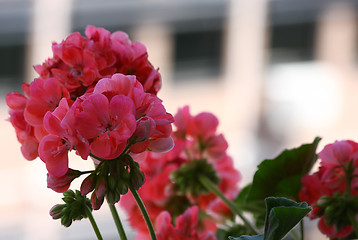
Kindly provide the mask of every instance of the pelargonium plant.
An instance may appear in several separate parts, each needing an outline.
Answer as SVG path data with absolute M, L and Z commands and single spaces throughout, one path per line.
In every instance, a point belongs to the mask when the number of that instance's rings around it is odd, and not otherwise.
M 47 187 L 63 195 L 63 203 L 54 205 L 49 212 L 53 219 L 61 219 L 61 224 L 68 228 L 74 221 L 88 218 L 98 239 L 103 239 L 91 211 L 100 209 L 105 200 L 109 205 L 120 239 L 128 239 L 116 209 L 116 203 L 126 210 L 131 227 L 137 231 L 136 239 L 180 240 L 265 239 L 304 239 L 304 225 L 302 220 L 307 214 L 311 218 L 319 218 L 318 228 L 331 239 L 350 239 L 358 237 L 357 216 L 358 212 L 357 179 L 358 143 L 351 141 L 338 141 L 325 147 L 317 156 L 316 151 L 320 138 L 296 148 L 284 151 L 274 159 L 268 159 L 259 164 L 251 184 L 243 188 L 239 187 L 241 175 L 234 167 L 233 160 L 227 152 L 228 144 L 223 135 L 217 132 L 219 119 L 207 111 L 192 116 L 189 105 L 179 109 L 175 116 L 168 113 L 157 94 L 161 87 L 161 76 L 149 61 L 145 45 L 131 41 L 126 33 L 120 31 L 112 33 L 102 28 L 87 26 L 84 37 L 79 33 L 73 33 L 60 43 L 52 43 L 53 56 L 40 65 L 33 66 L 39 76 L 33 81 L 22 85 L 23 93 L 13 92 L 5 96 L 9 109 L 9 120 L 14 127 L 24 158 L 31 161 L 38 157 L 47 165 Z M 74 151 L 81 159 L 93 161 L 93 169 L 71 169 L 68 164 L 79 159 L 69 159 L 69 151 Z M 80 189 L 70 190 L 71 183 L 84 174 Z M 310 172 L 318 157 L 322 160 L 319 170 L 315 173 Z

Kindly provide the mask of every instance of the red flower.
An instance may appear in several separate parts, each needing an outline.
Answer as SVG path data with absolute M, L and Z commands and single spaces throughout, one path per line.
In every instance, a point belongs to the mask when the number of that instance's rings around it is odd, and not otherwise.
M 60 101 L 63 97 L 69 98 L 69 94 L 67 90 L 61 86 L 57 79 L 53 78 L 44 79 L 40 78 L 36 78 L 31 84 L 29 90 L 31 91 L 29 92 L 30 96 L 27 102 L 24 114 L 26 121 L 33 126 L 43 125 L 43 118 L 47 111 L 53 111 L 58 105 Z
M 122 32 L 116 32 L 111 35 L 110 32 L 102 28 L 97 28 L 93 26 L 87 26 L 85 31 L 86 37 L 81 36 L 79 32 L 70 34 L 65 40 L 60 43 L 53 43 L 52 49 L 54 54 L 53 58 L 48 59 L 41 65 L 35 66 L 35 70 L 44 78 L 54 77 L 58 79 L 61 84 L 66 87 L 71 94 L 73 98 L 79 97 L 86 91 L 87 87 L 91 88 L 102 78 L 111 76 L 116 73 L 121 73 L 127 75 L 135 75 L 139 81 L 144 87 L 144 91 L 156 94 L 160 90 L 161 84 L 161 76 L 148 60 L 148 55 L 145 47 L 141 43 L 135 42 L 133 43 L 129 40 L 128 35 Z
M 354 230 L 354 229 L 351 225 L 347 225 L 343 228 L 339 230 L 338 230 L 336 226 L 327 226 L 325 223 L 325 218 L 326 217 L 322 216 L 318 223 L 318 227 L 321 232 L 326 235 L 330 238 L 332 239 L 339 238 L 343 238 L 351 234 Z
M 332 238 L 340 238 L 348 236 L 354 229 L 349 223 L 346 211 L 351 211 L 349 200 L 344 206 L 348 209 L 343 209 L 340 202 L 357 196 L 358 192 L 357 190 L 358 182 L 356 177 L 358 172 L 357 164 L 358 154 L 358 143 L 348 140 L 344 141 L 337 141 L 332 144 L 326 145 L 322 151 L 318 155 L 321 160 L 321 165 L 318 171 L 310 175 L 306 175 L 301 179 L 302 185 L 299 195 L 300 200 L 306 202 L 314 208 L 309 214 L 310 218 L 320 218 L 318 225 L 321 232 Z M 341 213 L 334 211 L 326 211 L 338 208 L 342 209 Z M 351 181 L 348 184 L 347 180 Z M 328 222 L 330 226 L 325 223 Z M 340 228 L 337 227 L 336 222 Z
M 189 240 L 213 240 L 217 239 L 214 233 L 210 231 L 200 231 L 199 222 L 199 218 L 198 216 L 199 210 L 197 206 L 192 207 L 187 209 L 183 214 L 176 218 L 176 224 L 174 227 L 172 224 L 172 219 L 170 215 L 167 211 L 162 212 L 157 218 L 155 224 L 157 229 L 156 233 L 158 240 L 180 240 L 184 239 Z
M 44 118 L 44 126 L 49 134 L 42 138 L 38 149 L 40 158 L 46 163 L 46 168 L 50 174 L 56 177 L 61 177 L 65 175 L 68 170 L 68 151 L 72 150 L 74 146 L 76 146 L 77 152 L 83 159 L 87 159 L 89 152 L 88 142 L 73 130 L 73 125 L 66 116 L 69 111 L 69 107 L 66 99 L 63 98 L 54 112 L 47 112 Z
M 106 95 L 109 99 L 116 95 L 121 94 L 129 97 L 133 101 L 135 108 L 135 117 L 137 121 L 137 129 L 134 133 L 133 137 L 136 142 L 131 148 L 131 151 L 135 153 L 139 153 L 149 149 L 153 151 L 157 151 L 162 152 L 170 150 L 173 146 L 173 141 L 170 135 L 171 135 L 172 129 L 171 124 L 174 120 L 171 114 L 167 113 L 160 99 L 154 95 L 144 92 L 142 85 L 138 82 L 134 76 L 127 76 L 120 74 L 115 74 L 110 78 L 105 78 L 100 80 L 94 88 L 94 94 L 98 93 Z
M 112 47 L 117 57 L 117 61 L 114 66 L 117 68 L 117 72 L 127 75 L 136 75 L 139 82 L 143 85 L 145 92 L 149 92 L 155 94 L 160 90 L 161 86 L 161 79 L 160 75 L 157 70 L 154 69 L 152 65 L 148 60 L 148 55 L 146 49 L 144 45 L 138 42 L 132 43 L 129 39 L 127 34 L 120 31 L 118 31 L 112 34 Z
M 190 194 L 178 195 L 175 184 L 171 180 L 172 173 L 177 170 L 184 164 L 206 158 L 208 163 L 212 165 L 220 179 L 218 187 L 224 193 L 227 198 L 232 199 L 236 196 L 239 190 L 237 185 L 241 177 L 239 173 L 234 167 L 232 159 L 226 153 L 227 144 L 223 136 L 216 133 L 217 124 L 218 124 L 216 117 L 209 113 L 199 114 L 199 117 L 191 116 L 189 112 L 189 108 L 185 107 L 184 109 L 180 109 L 175 116 L 176 131 L 172 134 L 175 144 L 174 148 L 170 151 L 165 153 L 158 153 L 150 152 L 145 155 L 144 159 L 140 162 L 141 170 L 145 173 L 147 181 L 138 191 L 145 205 L 152 220 L 157 218 L 160 211 L 168 211 L 171 215 L 176 216 L 183 213 L 185 209 L 193 205 L 197 205 L 201 210 L 209 214 L 210 218 L 203 218 L 199 219 L 200 225 L 210 226 L 211 230 L 215 231 L 217 227 L 216 224 L 221 222 L 231 215 L 230 210 L 213 194 L 202 194 L 199 196 L 193 196 Z M 139 235 L 148 237 L 148 233 L 144 222 L 139 220 L 141 215 L 139 210 L 134 203 L 134 199 L 130 195 L 126 195 L 121 198 L 120 204 L 127 210 L 129 216 L 129 220 L 132 226 L 139 231 Z M 144 136 L 146 131 L 142 130 L 138 136 Z M 219 141 L 211 141 L 214 139 L 222 139 Z M 207 117 L 209 123 L 204 123 Z M 201 130 L 194 130 L 197 126 Z M 199 127 L 201 121 L 203 125 Z M 205 127 L 209 129 L 205 132 Z M 210 151 L 216 149 L 217 151 Z M 151 129 L 143 127 L 145 129 Z
M 84 100 L 81 104 L 82 111 L 76 115 L 75 126 L 79 133 L 90 142 L 90 149 L 93 154 L 99 157 L 107 159 L 113 159 L 119 156 L 125 148 L 128 140 L 132 135 L 135 130 L 136 124 L 134 113 L 134 105 L 131 99 L 123 95 L 117 95 L 108 101 L 107 97 L 102 94 L 93 94 Z
M 26 105 L 28 99 L 24 96 L 16 92 L 11 92 L 6 97 L 6 102 L 10 109 L 9 113 L 10 117 L 8 120 L 10 121 L 15 130 L 18 141 L 21 143 L 21 151 L 26 160 L 31 160 L 35 159 L 38 155 L 38 148 L 39 142 L 35 135 L 35 128 L 26 121 L 24 117 L 24 112 Z

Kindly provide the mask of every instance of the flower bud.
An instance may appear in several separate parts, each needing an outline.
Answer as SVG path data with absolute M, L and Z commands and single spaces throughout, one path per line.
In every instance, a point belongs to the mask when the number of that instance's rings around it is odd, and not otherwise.
M 118 179 L 111 174 L 111 176 L 110 174 L 107 178 L 107 184 L 108 190 L 115 190 L 117 186 Z
M 71 183 L 73 180 L 81 175 L 81 172 L 76 170 L 70 169 L 69 168 L 67 172 L 64 176 L 58 177 L 54 176 L 49 173 L 47 173 L 47 187 L 50 188 L 55 191 L 61 193 L 65 192 L 69 188 Z
M 70 215 L 63 215 L 61 219 L 61 224 L 66 227 L 69 227 L 72 223 L 72 219 L 68 216 Z
M 62 215 L 62 210 L 65 205 L 66 204 L 57 204 L 55 205 L 51 208 L 49 212 L 51 216 L 54 220 L 61 218 L 63 214 Z
M 145 176 L 143 172 L 139 169 L 135 169 L 134 172 L 132 169 L 130 172 L 130 181 L 131 183 L 137 191 L 144 183 L 145 181 Z
M 124 181 L 123 182 L 120 178 L 117 185 L 117 192 L 122 195 L 126 194 L 128 192 L 128 188 Z
M 76 192 L 71 191 L 73 190 L 68 190 L 63 194 L 64 196 L 62 199 L 64 200 L 65 204 L 57 204 L 51 208 L 50 213 L 53 219 L 57 219 L 61 218 L 61 224 L 65 226 L 65 227 L 69 227 L 72 223 L 72 221 L 79 220 L 80 220 L 87 217 L 87 213 L 86 208 L 92 210 L 92 207 L 90 201 L 85 197 L 81 195 L 80 191 L 76 190 Z
M 98 210 L 101 206 L 103 204 L 104 198 L 105 197 L 99 198 L 96 196 L 96 191 L 94 191 L 91 196 L 91 203 L 94 210 Z
M 113 204 L 117 203 L 120 199 L 120 193 L 119 193 L 115 190 L 113 191 L 108 191 L 107 194 L 107 199 L 109 203 Z
M 81 194 L 84 196 L 88 194 L 90 192 L 95 188 L 95 175 L 96 174 L 92 173 L 84 179 L 81 185 L 80 190 Z
M 173 172 L 171 176 L 172 180 L 175 184 L 175 188 L 181 193 L 184 194 L 188 193 L 192 195 L 198 195 L 209 192 L 208 191 L 205 186 L 202 185 L 199 179 L 199 176 L 203 176 L 207 178 L 214 183 L 218 184 L 220 179 L 219 179 L 213 166 L 204 159 L 199 160 L 193 160 L 187 163 L 182 165 L 179 169 Z

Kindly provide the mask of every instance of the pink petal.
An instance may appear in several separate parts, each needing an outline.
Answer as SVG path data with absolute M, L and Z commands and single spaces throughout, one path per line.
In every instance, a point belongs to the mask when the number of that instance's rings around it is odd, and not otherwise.
M 156 219 L 155 224 L 156 228 L 158 232 L 163 231 L 164 231 L 172 226 L 171 221 L 171 217 L 169 213 L 170 212 L 164 211 L 160 213 Z
M 176 219 L 176 229 L 179 229 L 181 233 L 182 231 L 183 236 L 190 234 L 191 234 L 193 228 L 194 230 L 198 224 L 199 220 L 198 215 L 199 210 L 197 206 L 193 206 L 193 207 L 188 208 L 185 212 Z
M 6 102 L 9 107 L 10 108 L 16 110 L 21 110 L 25 109 L 26 104 L 27 100 L 27 98 L 21 94 L 17 92 L 12 92 L 6 95 Z
M 177 114 L 174 117 L 175 121 L 174 123 L 177 128 L 177 132 L 185 136 L 189 123 L 191 116 L 189 112 L 189 108 L 190 107 L 186 106 L 183 108 L 178 110 Z
M 128 96 L 130 96 L 133 88 L 138 88 L 142 90 L 143 91 L 141 84 L 137 81 L 135 76 L 128 75 L 124 75 L 119 73 L 112 75 L 112 78 L 104 78 L 99 81 L 96 85 L 94 89 L 94 94 L 99 93 L 112 92 L 116 94 L 122 94 Z
M 83 111 L 86 112 L 97 119 L 100 124 L 105 125 L 109 122 L 109 103 L 107 97 L 101 94 L 94 94 L 90 96 L 82 103 Z
M 144 117 L 140 119 L 139 119 L 137 123 L 137 127 L 133 135 L 134 138 L 139 142 L 149 139 L 149 137 L 153 135 L 155 130 L 156 125 L 154 120 L 152 118 L 148 117 Z
M 322 163 L 323 165 L 327 164 L 332 165 L 337 165 L 338 163 L 338 162 L 334 154 L 333 149 L 333 145 L 331 144 L 327 144 L 319 154 L 318 152 L 318 156 L 322 161 Z
M 135 144 L 130 147 L 130 151 L 133 153 L 141 153 L 148 149 L 150 144 L 150 141 L 148 140 L 140 142 L 139 142 Z
M 84 137 L 88 139 L 94 138 L 100 135 L 106 131 L 106 127 L 109 122 L 109 106 L 108 99 L 104 95 L 100 94 L 92 95 L 82 103 L 83 108 L 82 112 L 78 113 L 75 120 L 75 126 L 79 133 Z
M 110 113 L 109 113 L 111 118 L 114 123 L 119 122 L 125 120 L 127 124 L 128 125 L 134 130 L 136 124 L 135 115 L 135 107 L 133 102 L 130 98 L 123 95 L 116 95 L 111 99 L 109 109 Z
M 151 141 L 150 140 L 149 148 L 151 151 L 156 152 L 166 152 L 171 150 L 174 146 L 174 142 L 172 138 L 170 137 L 166 138 L 158 138 Z
M 337 142 L 333 143 L 333 150 L 334 154 L 340 163 L 346 166 L 352 159 L 351 160 L 351 155 L 353 151 L 353 148 L 348 142 L 344 141 L 335 141 Z
M 90 148 L 89 144 L 87 140 L 81 137 L 76 145 L 76 152 L 82 159 L 87 160 L 88 157 L 90 152 Z
M 50 112 L 47 112 L 45 115 L 43 122 L 43 125 L 45 129 L 48 133 L 62 137 L 64 135 L 64 131 L 61 126 L 61 122 L 60 119 L 59 119 Z
M 39 143 L 33 138 L 29 138 L 29 139 L 23 142 L 21 146 L 21 151 L 26 160 L 32 160 L 36 158 L 37 158 L 38 154 L 38 149 Z
M 68 145 L 64 144 L 62 138 L 54 135 L 46 135 L 41 141 L 38 149 L 41 160 L 45 162 L 48 172 L 56 177 L 60 177 L 66 174 L 68 167 Z
M 189 129 L 190 133 L 194 135 L 199 135 L 204 137 L 204 138 L 214 134 L 218 125 L 218 120 L 213 114 L 209 113 L 201 113 L 196 116 L 193 119 Z
M 353 227 L 349 225 L 346 226 L 340 231 L 339 232 L 335 226 L 327 226 L 325 223 L 325 218 L 323 217 L 319 220 L 318 225 L 318 227 L 321 232 L 326 235 L 330 238 L 343 238 L 347 236 L 351 233 L 353 232 Z

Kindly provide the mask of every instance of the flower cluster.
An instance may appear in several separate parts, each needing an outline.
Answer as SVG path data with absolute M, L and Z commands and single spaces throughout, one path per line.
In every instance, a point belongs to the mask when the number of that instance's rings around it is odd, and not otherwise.
M 168 153 L 157 153 L 149 152 L 139 165 L 146 176 L 147 182 L 139 191 L 144 203 L 153 222 L 161 222 L 156 230 L 163 233 L 170 230 L 163 227 L 163 222 L 170 222 L 171 217 L 178 217 L 175 225 L 180 227 L 182 219 L 187 218 L 179 215 L 188 216 L 190 211 L 193 216 L 200 212 L 198 219 L 186 223 L 195 229 L 199 235 L 209 237 L 194 237 L 185 239 L 216 239 L 206 231 L 215 232 L 217 228 L 216 224 L 222 222 L 231 215 L 228 208 L 214 193 L 209 193 L 201 183 L 198 177 L 203 176 L 218 184 L 218 187 L 228 199 L 232 199 L 239 193 L 238 184 L 240 177 L 239 172 L 234 169 L 233 162 L 226 152 L 228 145 L 223 135 L 216 133 L 218 122 L 217 118 L 211 113 L 203 113 L 193 116 L 189 113 L 189 107 L 183 107 L 175 116 L 175 123 L 176 129 L 172 135 L 176 146 Z M 136 239 L 148 239 L 147 227 L 140 222 L 141 214 L 134 201 L 130 195 L 124 195 L 120 203 L 127 211 L 131 225 L 140 232 Z M 189 208 L 193 209 L 188 212 L 184 211 Z
M 266 198 L 273 195 L 297 196 L 301 185 L 299 179 L 308 172 L 317 158 L 315 152 L 320 138 L 316 138 L 312 144 L 306 144 L 296 149 L 286 150 L 275 159 L 263 161 L 255 175 L 253 182 L 240 192 L 238 186 L 241 177 L 227 151 L 228 145 L 223 135 L 217 133 L 218 120 L 213 114 L 205 112 L 192 116 L 187 106 L 179 110 L 174 117 L 167 112 L 157 94 L 161 86 L 161 76 L 148 60 L 146 49 L 141 43 L 131 42 L 126 34 L 119 31 L 112 34 L 105 29 L 88 26 L 83 37 L 78 33 L 72 33 L 63 41 L 52 45 L 53 56 L 40 65 L 34 67 L 39 76 L 33 81 L 22 85 L 23 95 L 17 92 L 9 93 L 6 97 L 11 123 L 15 129 L 22 153 L 28 161 L 39 157 L 45 163 L 47 171 L 47 187 L 63 194 L 64 204 L 57 204 L 49 211 L 53 219 L 61 219 L 61 224 L 67 227 L 74 221 L 88 218 L 98 239 L 103 239 L 90 211 L 99 209 L 106 198 L 121 239 L 127 239 L 114 204 L 119 202 L 127 212 L 130 224 L 137 230 L 137 239 L 166 239 L 211 240 L 233 238 L 246 234 L 259 234 L 263 224 L 261 216 L 266 216 L 264 234 L 246 237 L 254 239 L 282 239 L 312 208 L 305 203 L 298 203 L 282 197 Z M 356 217 L 358 213 L 358 143 L 350 141 L 340 141 L 326 146 L 319 156 L 322 160 L 319 171 L 302 177 L 302 188 L 299 194 L 301 200 L 307 201 L 314 209 L 310 214 L 310 218 L 320 218 L 319 227 L 321 231 L 333 238 L 358 236 L 358 226 Z M 94 169 L 82 171 L 70 168 L 73 160 L 68 159 L 71 150 L 84 160 L 92 158 Z M 85 174 L 79 191 L 68 190 L 72 181 Z M 256 226 L 252 225 L 245 217 L 242 211 L 252 212 Z M 234 214 L 241 218 L 243 224 L 236 222 Z M 266 213 L 261 204 L 265 201 L 267 206 Z M 281 174 L 280 170 L 296 174 Z M 85 197 L 91 192 L 91 199 Z M 172 132 L 172 122 L 176 128 Z
M 210 231 L 203 232 L 199 234 L 197 231 L 197 227 L 199 223 L 199 215 L 198 217 L 199 212 L 198 207 L 194 206 L 189 208 L 181 215 L 176 219 L 176 226 L 172 226 L 172 219 L 170 215 L 167 211 L 163 211 L 156 219 L 157 237 L 158 240 L 167 240 L 171 239 L 176 240 L 186 239 L 191 240 L 215 240 L 216 238 L 215 234 Z
M 321 232 L 332 238 L 342 238 L 350 235 L 353 231 L 353 227 L 351 223 L 352 218 L 356 219 L 358 212 L 358 181 L 357 177 L 358 171 L 358 143 L 348 140 L 344 141 L 337 141 L 332 144 L 326 145 L 322 151 L 318 155 L 321 160 L 320 166 L 318 171 L 310 175 L 305 175 L 302 179 L 302 187 L 299 194 L 302 201 L 306 201 L 313 207 L 313 211 L 309 215 L 311 219 L 320 218 L 318 226 Z
M 53 56 L 41 65 L 36 65 L 35 69 L 40 76 L 29 84 L 24 83 L 22 87 L 24 95 L 14 92 L 7 95 L 6 100 L 9 107 L 10 121 L 14 127 L 24 156 L 27 160 L 32 160 L 39 156 L 46 165 L 48 172 L 48 187 L 58 192 L 63 192 L 68 189 L 72 180 L 84 173 L 69 168 L 68 152 L 74 150 L 84 161 L 90 156 L 95 159 L 95 164 L 103 166 L 91 174 L 91 181 L 85 181 L 83 195 L 95 189 L 92 199 L 93 209 L 98 209 L 106 193 L 111 190 L 109 179 L 109 167 L 119 164 L 113 164 L 113 160 L 122 158 L 127 155 L 141 153 L 147 150 L 161 152 L 170 150 L 173 146 L 173 141 L 171 137 L 173 116 L 166 112 L 161 100 L 156 96 L 161 84 L 161 79 L 158 71 L 148 62 L 146 49 L 141 43 L 131 42 L 126 34 L 122 32 L 116 32 L 112 34 L 105 29 L 88 26 L 85 31 L 86 37 L 82 36 L 78 33 L 72 33 L 63 41 L 52 45 Z M 125 169 L 135 165 L 128 162 L 129 165 L 122 165 Z

